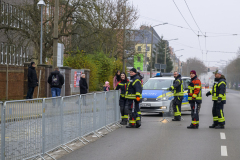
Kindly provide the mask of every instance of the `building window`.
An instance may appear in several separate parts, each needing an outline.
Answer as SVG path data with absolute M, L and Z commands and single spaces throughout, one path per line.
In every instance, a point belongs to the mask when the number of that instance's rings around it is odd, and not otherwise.
M 138 62 L 141 62 L 141 57 L 136 57 L 138 58 Z
M 2 2 L 1 7 L 2 13 L 1 17 L 2 21 L 2 24 L 4 24 L 5 14 L 5 2 Z
M 138 46 L 138 51 L 142 52 L 141 51 L 141 46 Z
M 4 51 L 4 45 L 5 44 L 1 43 L 1 64 L 3 64 Z

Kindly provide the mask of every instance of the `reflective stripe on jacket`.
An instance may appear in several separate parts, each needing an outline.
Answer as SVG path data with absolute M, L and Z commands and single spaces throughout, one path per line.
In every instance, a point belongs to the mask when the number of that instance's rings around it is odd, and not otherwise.
M 174 81 L 172 86 L 171 87 L 172 90 L 174 90 L 174 96 L 184 96 L 183 86 L 183 82 L 181 78 L 181 75 L 177 76 L 179 77 L 176 77 Z
M 142 84 L 139 76 L 137 75 L 133 76 L 132 75 L 131 79 L 127 85 L 126 94 L 125 93 L 125 98 L 130 99 L 134 99 L 135 101 L 136 97 L 140 97 L 141 100 L 142 98 Z
M 220 97 L 222 98 L 222 101 L 226 101 L 226 83 L 225 79 L 221 78 L 222 79 L 217 80 L 219 79 L 215 79 L 214 85 L 212 90 L 210 90 L 210 92 L 212 95 L 212 99 L 213 101 L 217 101 L 219 96 Z
M 192 80 L 188 87 L 188 99 L 189 101 L 194 100 L 196 100 L 200 102 L 202 101 L 202 93 L 201 82 L 197 77 L 196 75 L 195 77 L 190 80 Z

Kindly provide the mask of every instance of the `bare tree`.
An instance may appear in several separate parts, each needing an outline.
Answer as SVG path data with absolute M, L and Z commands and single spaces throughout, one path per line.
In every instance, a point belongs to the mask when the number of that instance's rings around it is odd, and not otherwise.
M 58 22 L 59 32 L 59 41 L 65 45 L 66 51 L 70 51 L 75 49 L 79 49 L 93 54 L 96 51 L 103 51 L 111 57 L 119 56 L 121 55 L 117 51 L 118 44 L 121 39 L 117 37 L 119 32 L 121 32 L 123 24 L 123 3 L 117 0 L 60 0 L 59 23 Z M 37 7 L 38 0 L 33 0 L 33 3 L 27 2 L 21 5 L 16 5 L 12 7 L 17 8 L 9 14 L 4 16 L 5 21 L 7 19 L 11 22 L 0 26 L 0 30 L 7 38 L 8 43 L 18 46 L 24 45 L 25 46 L 31 46 L 33 49 L 33 58 L 39 61 L 40 39 L 40 25 L 41 21 L 40 16 L 40 8 Z M 46 57 L 51 58 L 52 54 L 53 39 L 54 1 L 52 0 L 45 0 L 46 6 L 44 10 L 44 20 L 43 25 L 44 29 L 43 36 L 43 63 Z M 127 26 L 131 27 L 137 19 L 137 11 L 134 6 L 127 4 Z

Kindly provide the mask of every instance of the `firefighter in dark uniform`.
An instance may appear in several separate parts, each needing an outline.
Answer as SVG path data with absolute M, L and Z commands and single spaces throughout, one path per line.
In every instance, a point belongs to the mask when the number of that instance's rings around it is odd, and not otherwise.
M 181 107 L 184 94 L 183 89 L 183 82 L 181 78 L 181 75 L 177 72 L 175 70 L 174 74 L 174 77 L 175 79 L 172 86 L 167 90 L 174 91 L 173 109 L 174 111 L 174 119 L 171 120 L 174 121 L 181 121 Z
M 190 126 L 186 127 L 189 129 L 198 129 L 199 125 L 199 112 L 202 101 L 202 93 L 201 82 L 198 78 L 195 70 L 193 70 L 190 72 L 191 82 L 188 87 L 188 100 L 190 104 L 191 108 L 191 113 L 192 121 L 190 125 Z
M 206 94 L 207 98 L 209 95 L 212 95 L 213 105 L 212 112 L 213 118 L 213 122 L 212 126 L 209 126 L 209 128 L 222 129 L 226 128 L 225 127 L 225 119 L 223 110 L 224 106 L 225 103 L 226 105 L 226 79 L 224 75 L 222 75 L 222 71 L 220 70 L 216 70 L 218 71 L 214 72 L 215 76 L 215 80 L 214 85 L 211 91 L 207 92 Z
M 120 97 L 119 103 L 121 115 L 122 120 L 120 124 L 123 125 L 127 125 L 128 117 L 128 108 L 124 106 L 126 106 L 126 103 L 127 99 L 125 97 L 126 90 L 128 81 L 130 81 L 127 78 L 126 74 L 123 71 L 121 74 L 121 79 L 118 83 L 115 89 L 115 90 L 119 90 L 119 88 L 121 92 Z
M 126 92 L 125 97 L 127 100 L 128 109 L 130 117 L 129 118 L 129 125 L 125 127 L 130 128 L 139 128 L 141 125 L 141 118 L 139 114 L 138 113 L 140 112 L 139 105 L 140 101 L 141 103 L 142 95 L 142 87 L 141 80 L 137 73 L 137 70 L 134 68 L 133 67 L 130 71 L 130 80 L 127 86 L 127 88 Z

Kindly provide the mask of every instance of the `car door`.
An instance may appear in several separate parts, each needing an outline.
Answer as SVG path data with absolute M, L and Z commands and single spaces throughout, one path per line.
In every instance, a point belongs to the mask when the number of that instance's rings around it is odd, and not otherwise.
M 191 108 L 188 101 L 188 86 L 191 81 L 191 79 L 189 78 L 183 78 L 183 82 L 184 96 L 182 103 L 182 110 L 191 110 Z

